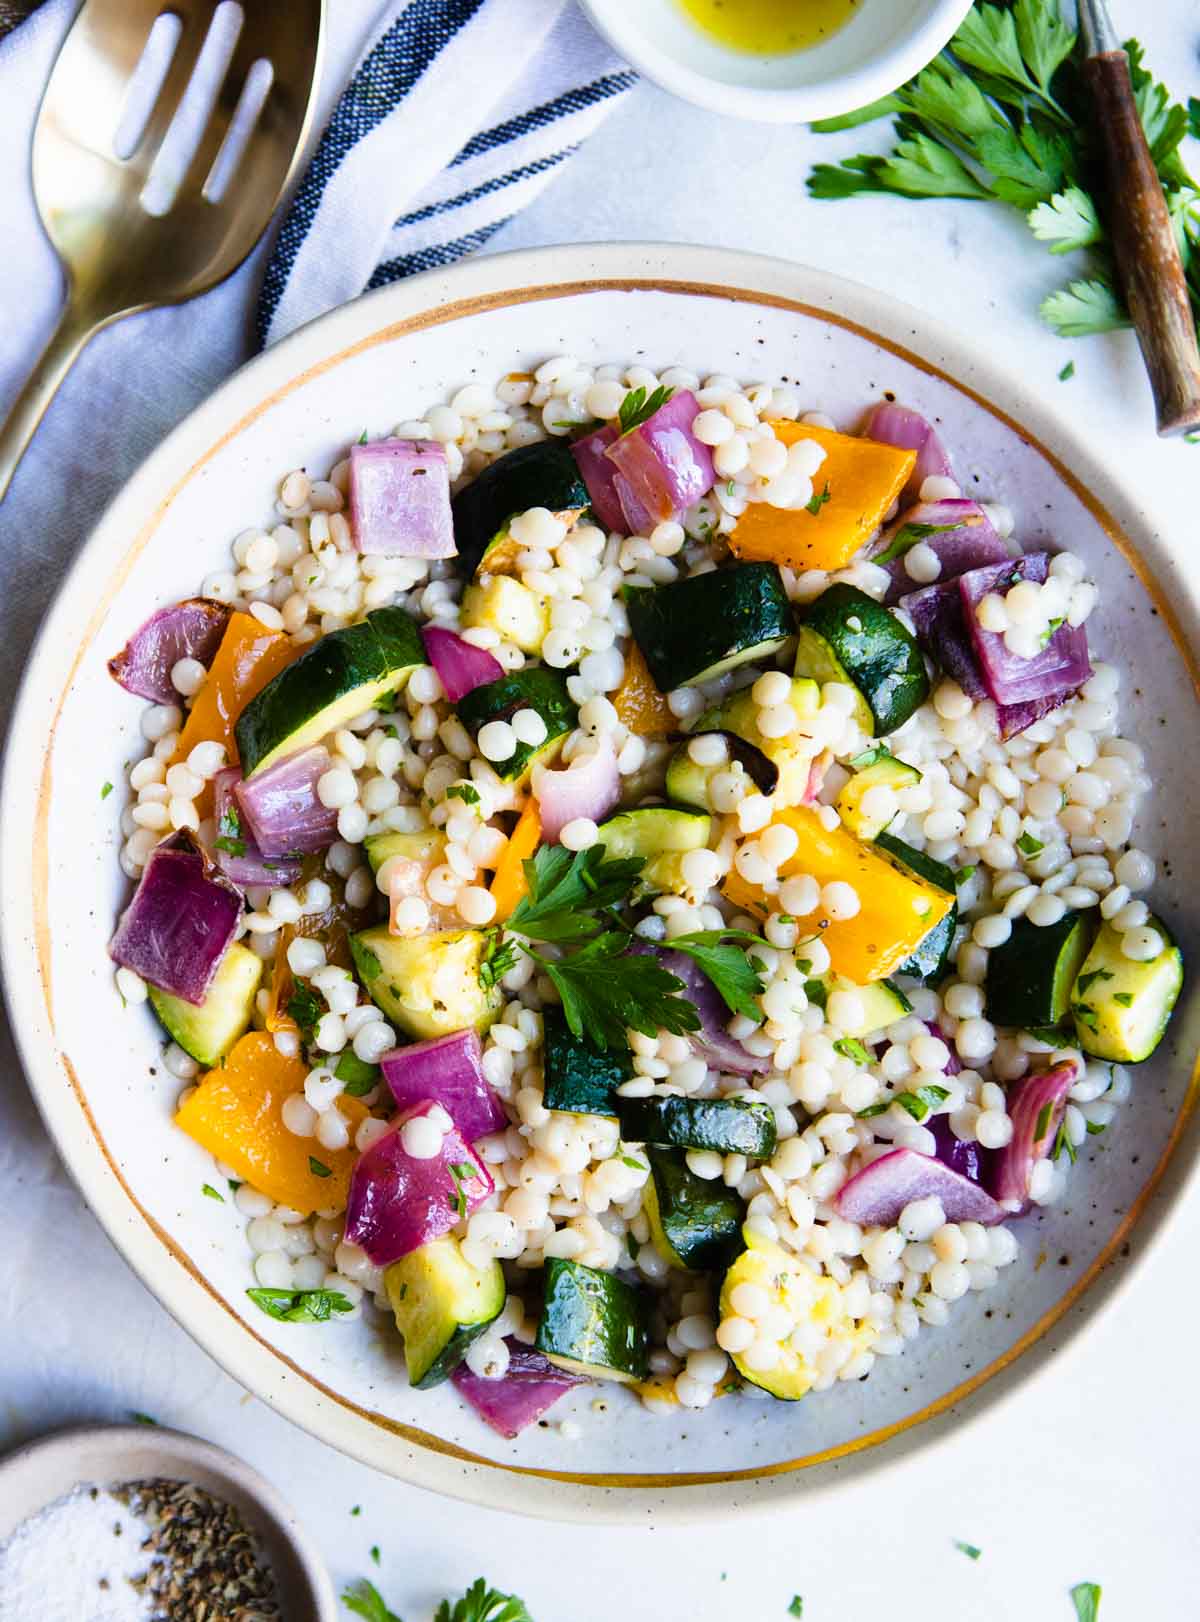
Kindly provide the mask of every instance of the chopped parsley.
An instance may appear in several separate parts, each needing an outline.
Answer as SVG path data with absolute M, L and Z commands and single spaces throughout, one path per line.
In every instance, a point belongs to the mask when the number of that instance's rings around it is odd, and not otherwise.
M 158 1420 L 146 1413 L 141 1411 L 131 1411 L 129 1417 L 132 1422 L 140 1425 L 157 1428 L 161 1424 Z
M 1078 975 L 1075 988 L 1079 994 L 1084 995 L 1090 990 L 1091 986 L 1099 981 L 1113 978 L 1113 972 L 1101 969 Z
M 312 1174 L 320 1178 L 328 1178 L 331 1174 L 331 1169 L 317 1158 L 310 1155 L 308 1158 L 309 1169 Z
M 371 1560 L 378 1566 L 381 1561 L 381 1553 L 378 1545 L 373 1545 L 369 1551 Z
M 1045 848 L 1044 843 L 1028 832 L 1023 832 L 1016 842 L 1017 849 L 1027 857 L 1033 857 L 1040 853 Z
M 478 791 L 473 785 L 466 783 L 454 783 L 445 791 L 444 799 L 458 799 L 469 805 L 474 806 L 480 804 L 480 796 Z
M 1097 1622 L 1099 1607 L 1102 1591 L 1099 1584 L 1087 1582 L 1077 1584 L 1071 1588 L 1070 1595 L 1075 1609 L 1077 1622 Z
M 356 956 L 358 965 L 362 973 L 369 977 L 377 977 L 381 971 L 381 963 L 377 954 L 372 950 L 356 942 Z
M 982 1551 L 980 1548 L 972 1544 L 956 1539 L 954 1542 L 954 1547 L 973 1561 L 977 1561 L 981 1557 Z
M 832 1045 L 836 1053 L 851 1060 L 858 1065 L 864 1066 L 870 1063 L 871 1056 L 864 1044 L 859 1039 L 844 1037 L 835 1040 Z
M 1061 369 L 1057 375 L 1059 381 L 1069 381 L 1075 374 L 1075 364 L 1073 360 L 1069 360 Z
M 1053 1113 L 1053 1103 L 1047 1102 L 1042 1108 L 1038 1115 L 1035 1127 L 1035 1144 L 1041 1141 L 1046 1136 Z
M 315 990 L 305 983 L 297 983 L 286 1005 L 286 1013 L 296 1024 L 304 1041 L 311 1040 L 312 1033 L 325 1011 L 324 1000 Z
M 847 764 L 856 772 L 862 771 L 884 760 L 889 760 L 893 758 L 887 744 L 881 742 L 875 744 L 848 760 Z
M 1113 993 L 1113 1001 L 1119 1005 L 1124 1007 L 1128 1007 L 1132 1006 L 1134 999 L 1132 993 L 1121 992 Z
M 930 536 L 965 527 L 981 524 L 983 518 L 976 516 L 968 516 L 959 523 L 949 524 L 912 523 L 903 525 L 896 533 L 885 550 L 869 559 L 873 564 L 882 565 L 904 556 L 914 545 Z
M 805 504 L 805 510 L 815 517 L 820 516 L 821 509 L 831 498 L 830 482 L 826 481 L 823 490 L 819 493 L 815 492 L 809 502 Z
M 515 966 L 518 960 L 518 948 L 516 943 L 503 940 L 499 929 L 495 928 L 488 932 L 477 972 L 478 981 L 484 989 L 489 990 L 497 984 L 499 980 Z
M 802 1596 L 795 1594 L 787 1608 L 787 1613 L 790 1617 L 797 1618 L 802 1618 L 804 1609 Z
M 478 1182 L 478 1172 L 476 1166 L 470 1163 L 451 1163 L 448 1167 L 455 1188 L 450 1202 L 460 1221 L 467 1216 L 468 1204 L 464 1184 Z
M 923 1122 L 938 1104 L 942 1103 L 949 1095 L 948 1090 L 938 1085 L 928 1085 L 912 1091 L 902 1091 L 856 1113 L 858 1119 L 868 1119 L 884 1113 L 894 1104 L 900 1106 L 918 1123 Z
M 370 1092 L 380 1083 L 380 1066 L 363 1062 L 348 1048 L 339 1057 L 332 1074 L 343 1083 L 343 1091 L 351 1097 L 361 1097 Z
M 957 869 L 954 875 L 956 887 L 960 886 L 966 883 L 973 877 L 977 870 L 976 864 L 972 864 L 961 867 Z
M 649 1169 L 645 1164 L 630 1156 L 623 1154 L 620 1158 L 622 1163 L 627 1167 L 638 1172 L 645 1172 Z
M 203 1183 L 201 1189 L 202 1195 L 220 1203 L 225 1203 L 224 1198 L 211 1184 Z
M 221 813 L 218 824 L 218 836 L 214 842 L 215 848 L 236 857 L 243 857 L 246 852 L 246 842 L 242 835 L 240 816 L 236 805 L 230 801 Z
M 1075 1147 L 1067 1133 L 1065 1117 L 1059 1126 L 1051 1153 L 1050 1158 L 1056 1161 L 1065 1153 L 1071 1163 L 1075 1163 L 1077 1156 L 1077 1152 Z
M 111 793 L 113 789 L 113 783 L 106 781 L 102 786 L 100 793 L 101 800 L 106 799 Z
M 295 1291 L 283 1289 L 258 1287 L 248 1289 L 246 1293 L 264 1313 L 280 1322 L 315 1323 L 328 1321 L 336 1314 L 350 1313 L 353 1309 L 351 1302 L 339 1291 L 320 1289 Z

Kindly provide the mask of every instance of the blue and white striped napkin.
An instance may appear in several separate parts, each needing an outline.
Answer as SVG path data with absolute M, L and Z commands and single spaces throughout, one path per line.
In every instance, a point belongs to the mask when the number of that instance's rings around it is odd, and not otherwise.
M 283 221 L 264 276 L 255 325 L 264 346 L 364 290 L 454 261 L 477 248 L 531 200 L 637 79 L 595 34 L 572 0 L 396 0 L 388 9 L 320 138 L 310 167 Z

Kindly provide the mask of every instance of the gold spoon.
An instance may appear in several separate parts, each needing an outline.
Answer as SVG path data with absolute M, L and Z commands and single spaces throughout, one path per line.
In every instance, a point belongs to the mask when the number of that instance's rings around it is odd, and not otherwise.
M 44 227 L 63 264 L 69 292 L 58 326 L 0 431 L 0 498 L 58 386 L 83 347 L 99 329 L 128 314 L 186 300 L 210 289 L 236 269 L 261 236 L 290 178 L 311 122 L 322 53 L 325 0 L 242 0 L 241 7 L 200 0 L 86 0 L 61 48 L 40 108 L 33 144 L 33 186 Z M 156 23 L 165 37 L 178 30 L 163 80 L 132 150 L 119 157 L 116 145 L 134 76 Z M 172 127 L 204 51 L 216 98 L 207 110 L 199 92 L 204 68 L 178 126 Z M 157 160 L 171 132 L 165 157 L 177 156 L 183 172 L 176 191 Z M 196 111 L 192 142 L 177 142 Z
M 1079 19 L 1086 52 L 1084 71 L 1091 88 L 1099 137 L 1104 150 L 1107 181 L 1106 215 L 1119 279 L 1138 337 L 1154 395 L 1159 435 L 1171 436 L 1200 428 L 1200 355 L 1187 285 L 1167 205 L 1139 118 L 1130 77 L 1129 62 L 1103 0 L 1079 0 Z

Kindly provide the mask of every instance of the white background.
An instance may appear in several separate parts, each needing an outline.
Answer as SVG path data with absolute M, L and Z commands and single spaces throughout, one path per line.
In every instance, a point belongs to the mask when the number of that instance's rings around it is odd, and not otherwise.
M 320 1541 L 337 1584 L 369 1572 L 406 1622 L 426 1622 L 441 1595 L 459 1592 L 478 1573 L 524 1596 L 538 1622 L 780 1620 L 797 1592 L 809 1622 L 976 1622 L 1070 1622 L 1069 1586 L 1085 1578 L 1104 1584 L 1102 1622 L 1195 1616 L 1200 1568 L 1200 1382 L 1197 1378 L 1199 1211 L 1184 1209 L 1114 1310 L 1001 1410 L 904 1467 L 766 1519 L 742 1515 L 727 1528 L 547 1526 L 438 1500 L 359 1467 L 294 1429 L 241 1389 L 188 1340 L 121 1262 L 65 1177 L 37 1119 L 6 1036 L 0 1085 L 0 1450 L 72 1419 L 124 1419 L 135 1409 L 233 1448 L 274 1478 Z M 834 138 L 730 123 L 674 102 L 647 85 L 636 91 L 529 212 L 499 234 L 494 248 L 618 237 L 716 242 L 803 260 L 889 289 L 968 333 L 1087 428 L 1185 550 L 1195 547 L 1200 447 L 1155 442 L 1147 388 L 1130 338 L 1093 339 L 1067 347 L 1040 328 L 1033 312 L 1062 269 L 1032 243 L 1019 216 L 981 205 L 872 199 L 828 205 L 808 201 L 802 181 L 811 163 L 881 144 L 881 128 Z M 0 517 L 0 692 L 10 697 L 37 617 L 93 515 L 142 456 L 240 358 L 255 266 L 187 310 L 155 312 L 100 338 L 69 385 L 84 400 L 92 379 L 122 377 L 112 409 L 80 439 L 78 411 L 60 401 Z M 29 266 L 40 251 L 26 177 L 26 113 L 0 109 L 0 194 L 13 254 L 0 257 L 0 312 L 30 308 Z M 1136 30 L 1179 97 L 1200 94 L 1200 23 L 1193 0 L 1113 1 L 1119 27 Z M 335 0 L 331 74 L 343 72 L 375 0 Z M 0 323 L 0 376 L 32 346 L 38 334 L 6 315 Z M 974 1564 L 952 1546 L 956 1537 L 983 1548 Z M 1076 362 L 1073 380 L 1056 380 L 1066 358 Z

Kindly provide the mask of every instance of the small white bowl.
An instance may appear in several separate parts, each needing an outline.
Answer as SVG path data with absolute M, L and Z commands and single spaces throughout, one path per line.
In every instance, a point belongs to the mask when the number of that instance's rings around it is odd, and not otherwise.
M 259 1540 L 269 1560 L 288 1622 L 337 1622 L 338 1614 L 331 1581 L 314 1548 L 288 1505 L 264 1478 L 240 1459 L 209 1443 L 174 1430 L 143 1425 L 120 1426 L 94 1425 L 55 1432 L 0 1458 L 0 1546 L 28 1519 L 83 1484 L 109 1485 L 156 1477 L 189 1482 L 233 1505 Z
M 675 0 L 581 0 L 592 23 L 633 66 L 671 93 L 713 111 L 763 123 L 799 123 L 845 114 L 891 92 L 930 62 L 947 43 L 970 9 L 973 0 L 858 0 L 857 13 L 839 30 L 817 46 L 784 55 L 764 56 L 728 48 L 702 30 Z

